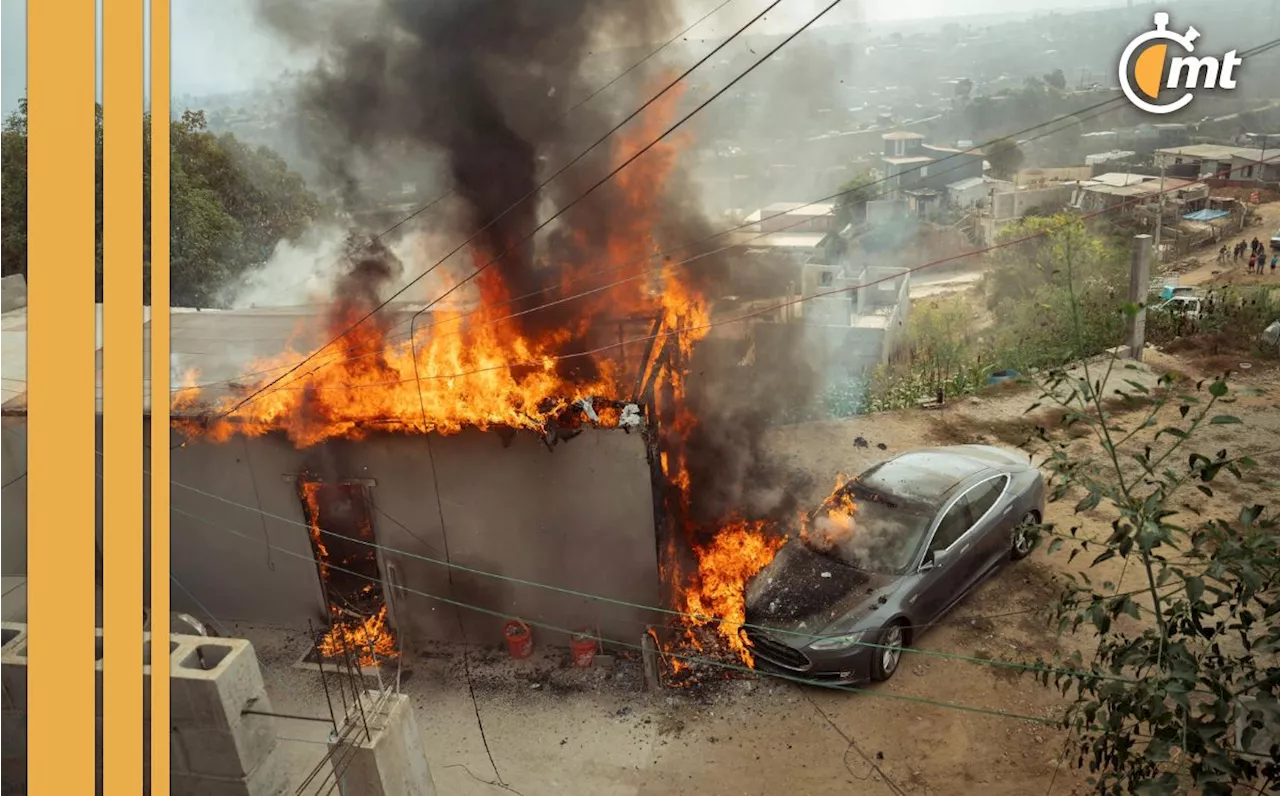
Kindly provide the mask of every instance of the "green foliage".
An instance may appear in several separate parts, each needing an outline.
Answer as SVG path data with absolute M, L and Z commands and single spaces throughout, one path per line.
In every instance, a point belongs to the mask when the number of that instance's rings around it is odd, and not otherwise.
M 1280 317 L 1280 289 L 1269 286 L 1226 286 L 1214 290 L 1203 304 L 1201 318 L 1191 319 L 1182 314 L 1155 310 L 1158 299 L 1152 298 L 1153 308 L 1146 315 L 1146 333 L 1148 341 L 1154 344 L 1167 343 L 1190 334 L 1218 335 L 1244 344 L 1256 343 L 1258 337 L 1267 326 Z
M 1126 251 L 1089 232 L 1081 219 L 1064 214 L 1026 218 L 1000 232 L 999 243 L 1027 240 L 998 249 L 981 285 L 989 309 L 1001 319 L 995 331 L 992 349 L 1005 353 L 1009 361 L 1000 364 L 1024 371 L 1054 366 L 1108 349 L 1122 337 L 1124 319 L 1119 310 L 1128 292 L 1128 268 Z
M 1067 80 L 1062 69 L 1055 69 L 1054 71 L 1043 76 L 1043 82 L 1050 87 L 1062 92 L 1067 88 Z
M 27 103 L 24 97 L 17 108 L 4 122 L 0 136 L 2 140 L 2 152 L 0 156 L 0 216 L 5 220 L 0 231 L 0 259 L 3 276 L 26 274 L 27 256 L 26 246 L 27 166 Z
M 172 304 L 179 306 L 209 306 L 217 303 L 217 295 L 227 282 L 270 257 L 277 242 L 299 236 L 321 212 L 319 200 L 277 154 L 264 147 L 252 149 L 229 134 L 218 136 L 208 130 L 203 112 L 189 111 L 171 125 L 171 234 Z
M 224 285 L 247 269 L 268 259 L 278 242 L 299 236 L 323 210 L 318 199 L 277 154 L 266 148 L 251 148 L 230 134 L 219 136 L 209 131 L 202 112 L 186 112 L 180 120 L 171 123 L 171 302 L 178 306 L 214 306 Z M 25 98 L 3 126 L 3 247 L 3 275 L 26 274 L 27 106 Z M 96 264 L 99 301 L 102 287 L 102 149 L 103 109 L 96 107 L 96 187 L 97 191 Z M 150 272 L 150 123 L 144 123 L 144 205 L 143 209 L 144 271 Z
M 1007 138 L 1002 138 L 991 144 L 986 151 L 986 159 L 990 162 L 993 176 L 1003 179 L 1012 179 L 1017 173 L 1025 161 L 1025 156 L 1016 142 Z
M 1049 550 L 1091 560 L 1090 570 L 1112 560 L 1141 568 L 1146 586 L 1145 600 L 1117 594 L 1119 586 L 1082 573 L 1073 578 L 1054 609 L 1060 631 L 1091 628 L 1099 643 L 1091 666 L 1076 656 L 1071 666 L 1038 676 L 1073 698 L 1065 720 L 1077 744 L 1076 764 L 1089 768 L 1100 793 L 1232 793 L 1237 786 L 1280 782 L 1280 746 L 1258 760 L 1239 753 L 1233 729 L 1238 716 L 1246 721 L 1245 744 L 1262 728 L 1263 709 L 1280 709 L 1280 665 L 1280 542 L 1275 521 L 1250 493 L 1236 516 L 1202 516 L 1179 495 L 1192 486 L 1210 498 L 1223 475 L 1240 480 L 1257 465 L 1250 457 L 1194 449 L 1205 426 L 1239 424 L 1239 419 L 1220 411 L 1234 400 L 1224 379 L 1180 390 L 1176 376 L 1165 375 L 1153 389 L 1131 379 L 1122 390 L 1106 387 L 1117 364 L 1112 360 L 1101 374 L 1085 366 L 1083 378 L 1055 370 L 1042 382 L 1041 402 L 1058 404 L 1064 411 L 1062 424 L 1086 430 L 1105 454 L 1091 461 L 1040 431 L 1052 501 L 1080 497 L 1076 511 L 1104 511 L 1111 519 L 1111 533 L 1106 539 L 1078 539 L 1074 528 Z M 1135 412 L 1121 420 L 1110 406 L 1117 400 Z M 1119 619 L 1125 615 L 1141 622 L 1124 625 Z M 1258 700 L 1247 707 L 1240 697 Z
M 866 202 L 876 197 L 876 191 L 874 185 L 876 181 L 874 175 L 868 171 L 851 178 L 839 188 L 841 194 L 836 201 L 835 212 L 835 223 L 836 229 L 842 229 L 850 223 L 856 223 L 865 220 L 866 212 Z

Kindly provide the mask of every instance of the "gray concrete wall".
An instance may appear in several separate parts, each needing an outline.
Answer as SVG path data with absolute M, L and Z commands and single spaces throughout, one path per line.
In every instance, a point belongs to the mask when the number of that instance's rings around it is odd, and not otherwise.
M 651 489 L 643 438 L 637 433 L 590 430 L 550 451 L 532 435 L 518 434 L 506 448 L 498 434 L 473 431 L 428 438 L 403 435 L 375 435 L 361 441 L 337 441 L 300 452 L 279 435 L 216 444 L 196 440 L 172 453 L 172 572 L 191 597 L 174 588 L 174 609 L 212 614 L 222 621 L 254 621 L 296 627 L 324 619 L 322 597 L 293 476 L 305 467 L 315 470 L 327 461 L 339 478 L 369 479 L 377 543 L 405 553 L 382 553 L 382 576 L 415 591 L 449 598 L 449 569 L 413 557 L 449 558 L 458 565 L 646 605 L 657 605 L 659 591 Z M 453 592 L 457 601 L 562 627 L 597 626 L 604 635 L 634 643 L 652 617 L 649 613 L 453 570 Z M 397 590 L 392 593 L 392 615 L 407 644 L 459 637 L 454 608 L 441 601 Z M 470 641 L 500 644 L 502 619 L 463 610 Z M 536 641 L 564 645 L 568 640 L 535 628 Z M 266 541 L 304 556 L 306 560 L 268 549 Z M 439 482 L 439 507 L 429 457 L 433 453 Z M 201 495 L 177 484 L 192 486 L 240 505 Z

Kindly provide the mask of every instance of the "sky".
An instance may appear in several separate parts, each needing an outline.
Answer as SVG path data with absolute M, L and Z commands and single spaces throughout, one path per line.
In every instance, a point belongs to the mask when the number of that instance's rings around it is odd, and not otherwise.
M 285 70 L 306 67 L 309 58 L 280 47 L 255 19 L 254 0 L 171 0 L 171 83 L 174 94 L 205 95 L 247 90 L 269 82 Z M 858 22 L 891 22 L 956 16 L 962 4 L 965 14 L 975 15 L 1008 12 L 1028 12 L 1113 4 L 1120 0 L 965 0 L 963 4 L 950 0 L 917 0 L 913 3 L 890 3 L 879 0 L 847 0 L 825 16 L 820 24 L 837 25 Z M 26 66 L 26 0 L 0 0 L 0 113 L 8 115 L 25 92 Z M 767 4 L 767 0 L 737 0 L 690 32 L 690 37 L 711 38 L 729 34 Z M 754 30 L 772 33 L 791 32 L 829 0 L 784 0 L 777 11 L 765 18 Z M 687 0 L 681 4 L 688 25 L 718 4 L 719 0 Z

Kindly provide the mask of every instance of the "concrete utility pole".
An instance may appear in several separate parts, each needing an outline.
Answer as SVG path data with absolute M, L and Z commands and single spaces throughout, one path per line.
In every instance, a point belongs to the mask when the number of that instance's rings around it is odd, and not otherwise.
M 1160 246 L 1162 222 L 1162 216 L 1165 186 L 1165 175 L 1166 165 L 1162 158 L 1160 170 L 1160 179 L 1159 192 L 1157 198 L 1157 215 L 1156 224 L 1154 232 L 1154 256 L 1158 267 L 1161 260 L 1161 251 Z
M 1135 236 L 1131 267 L 1129 301 L 1139 307 L 1138 311 L 1126 319 L 1126 344 L 1129 350 L 1129 358 L 1142 362 L 1145 343 L 1145 331 L 1146 303 L 1150 288 L 1150 271 L 1152 235 L 1141 234 Z

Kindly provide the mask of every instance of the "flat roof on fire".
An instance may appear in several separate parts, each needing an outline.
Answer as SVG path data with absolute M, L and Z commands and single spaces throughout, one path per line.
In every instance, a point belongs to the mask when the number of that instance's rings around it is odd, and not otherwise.
M 270 358 L 287 367 L 301 360 L 312 348 L 328 341 L 320 337 L 329 331 L 324 315 L 328 306 L 301 306 L 229 310 L 201 310 L 178 308 L 171 309 L 171 388 L 178 389 L 188 371 L 196 372 L 196 384 L 210 386 L 201 390 L 201 405 L 190 407 L 193 414 L 227 394 L 239 379 L 251 384 L 269 374 L 250 374 L 254 362 Z M 22 415 L 26 413 L 26 370 L 25 366 L 26 306 L 3 313 L 3 414 Z M 398 305 L 384 311 L 400 339 L 407 339 L 409 320 L 419 305 Z M 150 308 L 144 308 L 144 411 L 150 413 Z M 98 380 L 97 411 L 102 410 L 102 305 L 98 304 Z M 298 353 L 295 358 L 281 356 L 290 351 Z M 430 323 L 429 313 L 418 322 Z

